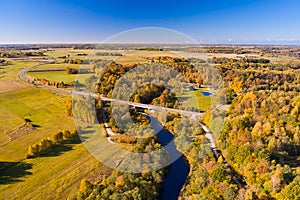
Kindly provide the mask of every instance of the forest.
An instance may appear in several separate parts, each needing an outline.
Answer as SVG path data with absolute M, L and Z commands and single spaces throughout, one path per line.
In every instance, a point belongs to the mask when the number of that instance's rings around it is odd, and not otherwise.
M 244 187 L 239 189 L 228 175 L 228 166 L 224 166 L 224 158 L 216 160 L 207 148 L 202 146 L 206 143 L 194 141 L 186 155 L 191 165 L 195 164 L 194 170 L 185 188 L 182 192 L 182 197 L 192 199 L 204 198 L 213 199 L 233 199 L 237 197 L 247 199 L 298 199 L 300 194 L 299 179 L 300 128 L 299 101 L 299 71 L 282 64 L 272 64 L 264 60 L 243 59 L 237 60 L 223 58 L 215 59 L 227 85 L 226 94 L 231 104 L 225 118 L 222 130 L 216 133 L 217 145 L 221 150 L 225 160 L 231 165 L 231 173 L 235 173 L 243 181 Z M 205 122 L 213 129 L 220 113 L 214 111 L 208 113 Z M 200 161 L 197 148 L 206 150 L 206 154 Z M 219 176 L 215 177 L 216 169 Z M 173 129 L 176 134 L 179 130 Z

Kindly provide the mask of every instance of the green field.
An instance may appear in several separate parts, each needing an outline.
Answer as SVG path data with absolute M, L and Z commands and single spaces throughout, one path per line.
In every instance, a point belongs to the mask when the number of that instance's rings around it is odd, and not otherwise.
M 186 108 L 199 108 L 199 110 L 204 111 L 205 111 L 211 107 L 213 98 L 209 96 L 205 96 L 200 92 L 205 92 L 209 90 L 205 88 L 200 88 L 200 89 L 192 91 L 184 91 L 182 95 L 179 97 L 178 98 L 180 102 Z
M 104 166 L 89 153 L 82 144 L 70 145 L 72 149 L 63 153 L 61 156 L 43 157 L 25 160 L 6 170 L 1 171 L 1 180 L 5 179 L 6 184 L 0 183 L 0 199 L 23 199 L 21 200 L 30 199 L 67 199 L 67 197 L 74 197 L 79 188 L 80 182 L 83 179 L 87 179 L 97 181 L 105 174 L 109 174 L 111 170 Z
M 27 72 L 26 74 L 32 78 L 44 78 L 51 81 L 60 82 L 64 81 L 62 82 L 69 84 L 77 80 L 82 83 L 82 82 L 94 74 L 67 74 L 67 72 L 65 71 L 46 71 L 44 72 Z
M 12 161 L 14 162 L 22 160 L 25 156 L 29 145 L 38 141 L 42 138 L 48 137 L 50 135 L 54 132 L 63 129 L 68 129 L 72 130 L 74 128 L 74 124 L 71 118 L 67 117 L 64 111 L 66 99 L 55 95 L 49 91 L 37 88 L 29 88 L 0 94 L 0 117 L 6 122 L 0 124 L 0 161 Z M 23 135 L 15 140 L 10 141 L 5 132 L 13 130 L 19 127 L 24 123 L 22 119 L 23 117 L 32 120 L 33 124 L 41 126 L 34 131 L 28 134 Z
M 28 146 L 48 137 L 57 131 L 66 129 L 69 130 L 74 130 L 74 122 L 72 118 L 67 116 L 64 112 L 66 98 L 57 96 L 46 90 L 38 88 L 29 88 L 3 93 L 0 94 L 0 116 L 5 123 L 0 123 L 0 199 L 65 199 L 69 196 L 74 196 L 79 188 L 80 182 L 83 178 L 96 181 L 102 178 L 102 174 L 109 174 L 110 170 L 102 165 L 99 161 L 92 157 L 82 144 L 66 144 L 62 146 L 54 147 L 54 155 L 30 159 L 25 159 Z M 16 129 L 24 123 L 22 117 L 32 120 L 32 123 L 39 126 L 35 131 L 22 135 L 14 140 L 10 141 L 4 131 Z
M 15 80 L 19 71 L 23 68 L 36 65 L 39 62 L 28 62 L 14 61 L 13 60 L 12 65 L 2 66 L 0 66 L 0 80 Z

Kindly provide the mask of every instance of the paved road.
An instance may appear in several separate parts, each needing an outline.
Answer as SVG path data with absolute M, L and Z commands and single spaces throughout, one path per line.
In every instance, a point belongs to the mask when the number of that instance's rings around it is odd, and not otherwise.
M 105 111 L 106 110 L 102 109 L 102 118 L 104 126 L 104 128 L 107 134 L 107 138 L 106 136 L 107 141 L 111 143 L 112 144 L 116 144 L 111 140 L 111 136 L 117 135 L 111 130 L 111 129 L 107 123 L 107 120 L 105 115 Z
M 242 184 L 242 181 L 238 179 L 236 175 L 233 173 L 231 168 L 229 164 L 224 158 L 221 151 L 217 148 L 213 134 L 209 128 L 204 124 L 202 122 L 198 122 L 198 123 L 202 128 L 204 130 L 206 139 L 208 140 L 211 148 L 213 152 L 216 159 L 218 160 L 220 156 L 221 157 L 224 159 L 223 163 L 226 169 L 230 174 L 232 178 L 233 181 L 235 182 L 239 189 L 246 187 Z
M 27 82 L 33 82 L 33 80 L 26 76 L 25 73 L 31 69 L 36 67 L 39 66 L 47 64 L 50 64 L 55 62 L 55 60 L 45 60 L 44 62 L 36 65 L 27 67 L 22 69 L 17 76 L 23 80 Z
M 136 107 L 141 108 L 157 110 L 164 110 L 170 112 L 180 113 L 182 115 L 194 117 L 201 117 L 205 115 L 205 112 L 197 112 L 181 110 L 175 109 L 152 105 L 139 103 L 132 102 L 116 99 L 109 98 L 105 97 L 101 95 L 100 94 L 101 100 L 106 101 L 114 102 L 118 103 L 125 104 Z M 61 88 L 56 88 L 38 83 L 31 79 L 32 78 L 27 77 L 25 73 L 32 68 L 41 65 L 41 64 L 25 68 L 20 71 L 19 75 L 24 81 L 32 83 L 37 86 L 46 88 L 51 90 L 70 94 L 75 95 L 79 95 L 96 97 L 99 95 L 98 94 L 81 91 L 76 91 L 74 90 L 72 91 Z
M 201 126 L 205 133 L 205 136 L 209 142 L 211 148 L 214 149 L 217 147 L 215 141 L 215 140 L 212 133 L 208 127 L 201 122 L 199 122 L 197 123 Z
M 201 117 L 205 115 L 205 112 L 197 112 L 181 110 L 169 108 L 167 108 L 159 106 L 152 105 L 139 103 L 131 102 L 117 99 L 113 99 L 105 97 L 101 95 L 100 94 L 101 100 L 106 101 L 114 102 L 122 104 L 125 104 L 136 107 L 141 108 L 156 110 L 162 110 L 170 112 L 180 113 L 182 115 L 194 117 Z M 95 97 L 98 95 L 96 94 L 90 94 L 91 96 Z M 78 94 L 78 92 L 77 92 L 76 91 L 73 93 Z M 82 94 L 85 92 L 83 92 L 79 93 Z

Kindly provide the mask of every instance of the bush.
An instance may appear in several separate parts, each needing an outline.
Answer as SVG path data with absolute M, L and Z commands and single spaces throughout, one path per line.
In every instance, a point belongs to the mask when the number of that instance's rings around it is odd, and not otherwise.
M 59 144 L 62 143 L 63 139 L 63 133 L 61 132 L 56 132 L 58 133 L 54 133 L 52 136 L 52 140 L 55 144 Z
M 63 130 L 62 132 L 63 136 L 63 140 L 67 140 L 71 138 L 71 134 L 70 131 L 66 130 Z

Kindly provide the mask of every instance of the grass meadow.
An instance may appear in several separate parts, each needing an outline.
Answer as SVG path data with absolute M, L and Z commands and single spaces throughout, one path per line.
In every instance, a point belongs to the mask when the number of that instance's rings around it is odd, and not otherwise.
M 44 89 L 36 88 L 31 87 L 24 89 L 0 94 L 0 116 L 4 123 L 0 123 L 0 161 L 19 161 L 25 157 L 28 145 L 36 142 L 43 138 L 47 137 L 56 131 L 63 129 L 74 129 L 74 123 L 72 118 L 67 117 L 64 110 L 66 98 L 60 97 Z M 19 127 L 24 123 L 22 118 L 26 118 L 31 120 L 33 124 L 39 126 L 38 128 L 29 134 L 23 135 L 15 140 L 11 141 L 9 139 L 5 133 L 7 131 L 13 130 Z
M 62 81 L 67 84 L 70 84 L 77 80 L 82 83 L 93 74 L 69 74 L 65 71 L 48 71 L 46 70 L 56 69 L 66 69 L 67 67 L 72 68 L 80 69 L 81 68 L 89 68 L 89 65 L 71 64 L 59 63 L 61 64 L 52 64 L 42 65 L 34 68 L 34 70 L 39 70 L 39 69 L 44 70 L 46 71 L 37 71 L 39 72 L 31 71 L 26 73 L 26 75 L 27 75 L 34 79 L 35 78 L 43 78 L 52 81 L 58 82 L 62 82 Z
M 37 62 L 28 62 L 16 61 L 12 61 L 12 65 L 2 66 L 0 66 L 0 81 L 3 80 L 15 80 L 17 77 L 17 75 L 21 69 L 26 67 L 33 66 L 39 63 Z
M 109 174 L 110 170 L 89 154 L 82 143 L 66 144 L 62 146 L 54 147 L 52 155 L 30 159 L 25 159 L 28 146 L 50 136 L 55 132 L 65 129 L 70 130 L 74 130 L 74 123 L 73 118 L 67 116 L 64 112 L 66 97 L 61 97 L 43 89 L 30 87 L 25 89 L 17 90 L 0 94 L 0 115 L 2 123 L 0 125 L 0 199 L 65 199 L 69 196 L 74 197 L 79 188 L 80 182 L 83 178 L 97 181 L 104 174 Z M 22 135 L 14 140 L 10 141 L 4 131 L 16 129 L 25 122 L 21 118 L 29 118 L 38 128 L 32 132 Z
M 6 183 L 4 184 L 0 182 L 0 199 L 20 199 L 24 200 L 43 199 L 66 199 L 69 197 L 76 197 L 76 192 L 78 191 L 80 183 L 82 179 L 87 179 L 95 181 L 99 181 L 103 175 L 107 175 L 110 173 L 110 169 L 104 166 L 89 153 L 82 144 L 78 144 L 74 145 L 69 145 L 70 150 L 63 152 L 60 156 L 41 157 L 32 159 L 28 159 L 18 163 L 10 168 L 1 172 L 2 176 L 1 178 L 6 178 Z
M 136 51 L 132 51 L 127 53 L 123 56 L 120 57 L 115 60 L 116 62 L 122 64 L 141 63 L 147 63 L 149 62 L 149 58 L 160 56 L 165 56 L 176 57 L 178 56 L 174 53 L 167 51 L 160 51 L 142 50 L 138 50 Z
M 51 81 L 60 82 L 64 81 L 63 82 L 68 84 L 72 83 L 76 80 L 80 81 L 80 82 L 89 78 L 92 74 L 67 74 L 67 72 L 65 71 L 46 71 L 44 72 L 26 72 L 28 73 L 26 74 L 32 78 L 44 78 Z
M 185 91 L 184 91 L 182 95 L 179 97 L 178 98 L 183 107 L 188 108 L 199 108 L 199 110 L 204 111 L 208 110 L 211 107 L 212 103 L 212 97 L 202 95 L 202 92 L 206 92 L 209 91 L 205 88 L 201 88 L 197 90 Z

